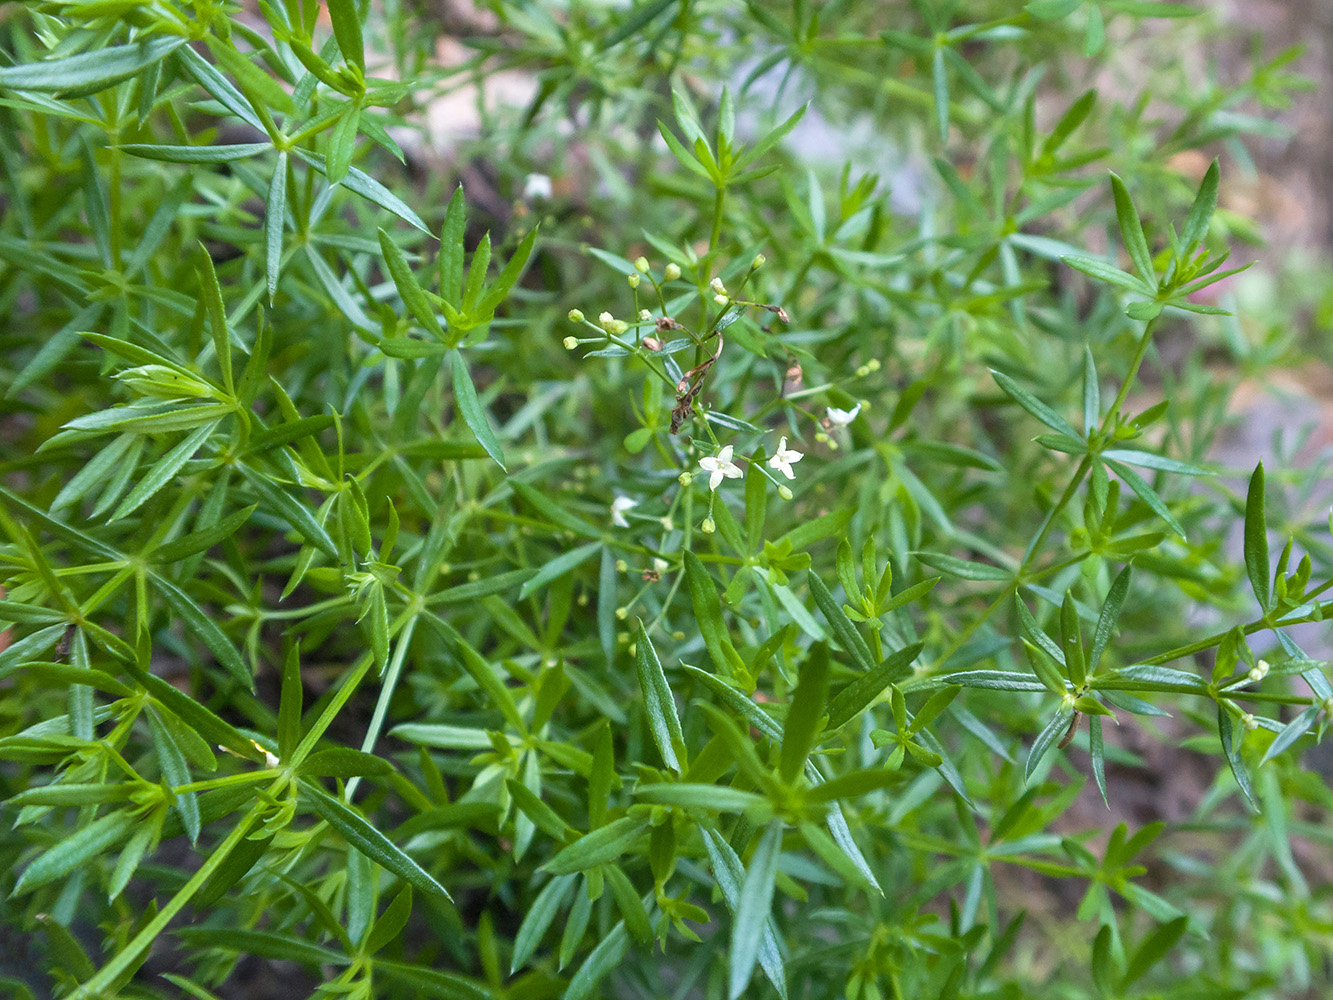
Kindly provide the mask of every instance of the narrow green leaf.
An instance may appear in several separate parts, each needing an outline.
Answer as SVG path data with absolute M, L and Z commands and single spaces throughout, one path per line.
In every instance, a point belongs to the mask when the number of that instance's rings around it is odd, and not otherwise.
M 717 812 L 742 812 L 765 809 L 769 802 L 761 795 L 726 786 L 686 782 L 670 784 L 665 783 L 641 785 L 635 791 L 636 798 L 647 803 L 685 808 L 695 808 Z
M 1116 212 L 1124 246 L 1140 275 L 1155 291 L 1157 284 L 1157 279 L 1151 255 L 1137 210 L 1129 193 L 1122 180 L 1112 172 L 1110 176 Z
M 404 303 L 417 321 L 437 340 L 445 341 L 445 334 L 425 293 L 413 274 L 406 257 L 384 230 L 380 228 L 378 235 L 381 249 L 391 277 Z
M 1181 235 L 1181 242 L 1186 251 L 1202 242 L 1207 233 L 1210 222 L 1216 208 L 1218 196 L 1219 174 L 1218 160 L 1214 159 L 1206 172 L 1191 208 Z
M 225 747 L 243 758 L 260 763 L 264 761 L 263 751 L 254 745 L 253 741 L 207 708 L 170 684 L 132 664 L 126 664 L 124 669 L 160 703 L 187 726 L 196 731 L 208 741 Z
M 302 792 L 310 797 L 318 814 L 345 838 L 349 844 L 368 858 L 423 892 L 451 902 L 450 894 L 413 859 L 390 841 L 361 814 L 311 783 L 306 782 L 301 785 Z
M 574 885 L 577 876 L 572 874 L 555 877 L 544 887 L 530 906 L 519 927 L 514 939 L 514 947 L 510 970 L 511 975 L 524 965 L 540 943 Z
M 79 827 L 71 834 L 44 852 L 23 871 L 12 894 L 19 895 L 61 878 L 85 864 L 123 839 L 133 828 L 137 821 L 133 809 L 123 809 L 108 814 Z
M 640 620 L 636 641 L 636 657 L 639 685 L 644 698 L 650 729 L 660 753 L 667 766 L 678 773 L 683 773 L 686 755 L 683 735 L 675 703 L 659 659 L 645 628 Z
M 991 374 L 1001 389 L 1023 408 L 1040 421 L 1057 432 L 1077 440 L 1081 439 L 1081 435 L 1061 416 L 1026 390 L 1021 387 L 1010 377 L 992 369 Z
M 1119 987 L 1121 991 L 1126 991 L 1135 982 L 1148 972 L 1151 967 L 1165 957 L 1185 933 L 1188 923 L 1188 917 L 1181 916 L 1152 930 L 1129 958 L 1125 974 L 1121 980 Z
M 1250 479 L 1247 494 L 1244 525 L 1244 556 L 1247 573 L 1254 594 L 1262 611 L 1270 611 L 1272 604 L 1269 578 L 1270 570 L 1270 560 L 1267 535 L 1265 501 L 1265 479 L 1263 465 L 1260 461 Z
M 183 621 L 189 632 L 199 638 L 228 673 L 247 690 L 253 691 L 253 677 L 249 668 L 211 615 L 204 612 L 187 593 L 168 580 L 156 576 L 155 584 L 174 611 Z
M 286 191 L 288 164 L 288 152 L 284 150 L 278 154 L 267 195 L 264 221 L 266 285 L 269 301 L 273 302 L 280 277 L 287 198 Z
M 724 650 L 727 634 L 722 615 L 722 606 L 712 579 L 701 561 L 692 551 L 686 550 L 683 557 L 687 585 L 696 622 L 717 672 L 723 676 L 731 675 L 731 666 Z
M 125 45 L 105 47 L 75 55 L 26 64 L 0 68 L 0 89 L 72 94 L 97 92 L 136 74 L 146 67 L 157 63 L 186 42 L 184 37 L 160 36 Z
M 783 728 L 780 762 L 780 773 L 783 781 L 792 783 L 802 771 L 824 721 L 830 668 L 827 645 L 816 642 L 801 667 L 797 686 L 793 692 Z
M 275 147 L 269 142 L 253 143 L 206 145 L 202 146 L 178 145 L 125 144 L 115 147 L 125 154 L 156 161 L 189 164 L 215 164 L 247 159 L 270 151 Z
M 1115 627 L 1122 607 L 1128 592 L 1131 574 L 1131 566 L 1127 564 L 1114 580 L 1101 610 L 1094 634 L 1088 659 L 1088 670 L 1094 674 Z
M 918 641 L 891 654 L 880 664 L 842 688 L 829 704 L 825 735 L 831 734 L 857 717 L 867 708 L 894 682 L 910 673 L 912 663 L 923 649 L 923 644 Z
M 359 103 L 351 102 L 333 129 L 329 139 L 329 144 L 325 155 L 326 173 L 330 184 L 340 184 L 347 174 L 355 151 L 355 140 L 357 136 L 361 112 Z
M 737 1000 L 746 989 L 757 961 L 764 930 L 770 914 L 782 837 L 781 823 L 774 822 L 766 828 L 752 857 L 738 896 L 733 921 L 729 962 L 729 984 L 728 995 L 731 1000 Z
M 167 485 L 207 440 L 218 425 L 211 423 L 198 427 L 155 464 L 122 501 L 109 520 L 116 521 L 130 514 Z
M 1079 255 L 1062 255 L 1059 259 L 1068 266 L 1097 280 L 1129 290 L 1145 294 L 1152 294 L 1152 290 L 1141 280 L 1123 271 L 1102 259 Z
M 1154 454 L 1133 449 L 1108 449 L 1101 453 L 1104 458 L 1155 470 L 1164 471 L 1193 476 L 1213 476 L 1213 472 L 1198 466 Z
M 450 359 L 455 403 L 463 420 L 490 457 L 504 470 L 504 457 L 502 449 L 480 403 L 470 375 L 461 354 L 455 350 L 450 353 Z
M 701 825 L 700 830 L 713 870 L 713 874 L 728 909 L 735 914 L 745 876 L 744 867 L 729 843 L 715 830 Z M 765 920 L 757 960 L 782 999 L 788 997 L 784 964 L 778 945 L 771 916 Z
M 1105 464 L 1114 471 L 1171 529 L 1184 540 L 1186 536 L 1183 528 L 1172 514 L 1162 499 L 1148 483 L 1125 465 L 1110 461 Z
M 646 820 L 632 817 L 624 817 L 588 833 L 562 849 L 541 868 L 554 875 L 566 875 L 615 861 L 641 833 Z
M 519 592 L 519 598 L 523 599 L 592 558 L 603 547 L 600 541 L 585 544 L 562 554 L 544 565 L 532 576 L 524 582 Z
M 844 651 L 851 656 L 861 670 L 869 672 L 875 668 L 874 659 L 866 642 L 835 600 L 820 576 L 811 571 L 808 575 L 808 582 L 815 601 Z
M 1275 737 L 1260 761 L 1261 766 L 1283 753 L 1293 745 L 1310 729 L 1317 720 L 1322 709 L 1321 705 L 1316 704 L 1307 708 L 1281 729 Z
M 1029 781 L 1043 758 L 1050 749 L 1065 733 L 1074 714 L 1062 708 L 1046 725 L 1036 739 L 1028 755 L 1024 771 L 1025 781 Z
M 334 34 L 340 51 L 346 61 L 362 73 L 365 71 L 364 45 L 360 20 L 358 13 L 356 0 L 327 0 L 327 7 Z
M 1235 738 L 1233 720 L 1225 703 L 1218 703 L 1218 715 L 1219 735 L 1223 751 L 1235 779 L 1251 811 L 1258 811 L 1256 800 L 1248 772 L 1244 762 L 1240 755 L 1240 748 Z
M 924 552 L 915 552 L 916 557 L 926 565 L 966 580 L 979 581 L 1006 582 L 1012 580 L 1012 573 L 1000 567 L 978 562 L 972 562 L 942 553 Z

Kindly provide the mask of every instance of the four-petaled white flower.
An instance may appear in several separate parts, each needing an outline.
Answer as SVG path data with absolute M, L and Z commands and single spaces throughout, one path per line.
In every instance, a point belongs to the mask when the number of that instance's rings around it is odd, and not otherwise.
M 553 193 L 552 179 L 547 175 L 539 173 L 533 173 L 526 176 L 523 189 L 523 196 L 525 200 L 551 200 Z
M 787 438 L 783 436 L 774 455 L 770 458 L 768 463 L 771 468 L 779 470 L 790 480 L 795 478 L 791 465 L 803 459 L 803 453 L 786 447 Z
M 715 491 L 724 478 L 740 478 L 743 474 L 741 469 L 732 462 L 733 446 L 727 445 L 720 450 L 716 456 L 708 456 L 699 460 L 699 466 L 705 471 L 710 472 L 709 485 L 710 490 Z
M 611 522 L 613 526 L 628 528 L 629 524 L 624 513 L 637 506 L 639 502 L 632 498 L 621 495 L 616 497 L 611 505 Z
M 832 407 L 827 407 L 827 416 L 830 423 L 839 426 L 846 426 L 853 422 L 862 407 L 859 402 L 852 410 L 843 410 Z

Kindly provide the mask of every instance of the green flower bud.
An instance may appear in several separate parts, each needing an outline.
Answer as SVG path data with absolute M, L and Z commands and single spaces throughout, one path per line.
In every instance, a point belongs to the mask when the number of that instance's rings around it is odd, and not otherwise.
M 578 309 L 571 309 L 568 313 L 568 319 L 572 322 L 579 323 L 583 322 L 585 318 L 583 313 Z
M 716 528 L 715 521 L 710 517 L 705 518 L 700 527 L 701 531 L 705 534 L 711 534 L 715 532 Z
M 578 340 L 572 336 L 566 336 L 563 341 L 563 346 L 568 350 L 573 350 L 577 348 L 578 344 Z
M 635 259 L 634 264 L 635 269 L 642 274 L 647 274 L 649 270 L 649 262 L 644 256 L 640 256 Z
M 664 269 L 664 277 L 666 281 L 672 281 L 676 280 L 680 277 L 681 273 L 679 266 L 674 263 L 668 263 Z

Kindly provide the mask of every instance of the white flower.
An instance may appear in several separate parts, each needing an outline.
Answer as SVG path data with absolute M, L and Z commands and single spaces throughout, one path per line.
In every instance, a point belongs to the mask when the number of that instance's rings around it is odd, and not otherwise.
M 705 471 L 710 472 L 709 485 L 710 490 L 716 491 L 723 478 L 740 478 L 743 474 L 741 469 L 732 462 L 733 446 L 727 445 L 721 449 L 716 456 L 708 456 L 699 460 L 699 466 Z
M 551 200 L 553 189 L 551 178 L 547 175 L 539 173 L 533 173 L 526 176 L 523 189 L 523 198 L 530 201 L 539 199 Z
M 624 495 L 616 497 L 611 505 L 611 522 L 614 527 L 629 527 L 629 523 L 625 517 L 625 513 L 638 505 L 638 501 Z
M 853 422 L 862 407 L 859 402 L 852 410 L 843 410 L 832 407 L 827 407 L 827 417 L 830 423 L 839 426 L 846 426 Z
M 779 470 L 790 480 L 795 478 L 791 467 L 793 463 L 799 462 L 803 457 L 803 453 L 786 447 L 787 438 L 783 436 L 775 453 L 768 461 L 769 466 L 774 469 Z

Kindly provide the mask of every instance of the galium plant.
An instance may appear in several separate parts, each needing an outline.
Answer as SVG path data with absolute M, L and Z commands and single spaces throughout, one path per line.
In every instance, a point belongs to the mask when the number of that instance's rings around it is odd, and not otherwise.
M 1310 500 L 1322 468 L 1234 466 L 1215 449 L 1237 378 L 1301 361 L 1299 343 L 1228 314 L 1229 244 L 1250 238 L 1251 222 L 1219 206 L 1220 163 L 1189 181 L 1172 156 L 1201 149 L 1243 169 L 1256 115 L 1292 87 L 1287 54 L 1233 83 L 1196 75 L 1157 49 L 1214 39 L 1186 5 L 1109 0 L 882 3 L 486 4 L 456 65 L 438 63 L 432 14 L 393 0 L 262 0 L 258 5 L 42 1 L 0 20 L 2 421 L 0 729 L 6 936 L 35 960 L 2 968 L 7 996 L 96 998 L 256 996 L 255 961 L 302 970 L 280 995 L 370 997 L 1279 997 L 1314 991 L 1329 974 L 1328 785 L 1301 755 L 1324 736 L 1333 700 L 1322 649 L 1333 549 Z M 441 168 L 423 127 L 433 105 L 504 72 L 524 73 L 534 86 L 526 107 L 497 109 L 478 97 L 481 133 Z M 812 126 L 850 135 L 867 124 L 901 166 L 886 176 L 812 155 Z M 1133 82 L 1096 89 L 1136 57 L 1148 60 Z M 1190 766 L 1198 787 L 1162 784 Z

